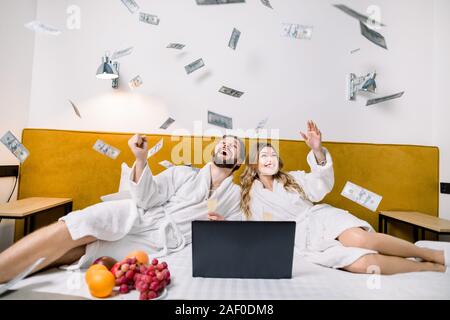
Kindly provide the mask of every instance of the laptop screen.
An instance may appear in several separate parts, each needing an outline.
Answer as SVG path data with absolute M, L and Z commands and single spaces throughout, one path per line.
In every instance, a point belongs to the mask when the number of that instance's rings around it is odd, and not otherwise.
M 276 279 L 292 277 L 292 268 L 296 222 L 230 221 L 192 221 L 192 243 L 193 277 L 231 278 L 267 278 Z

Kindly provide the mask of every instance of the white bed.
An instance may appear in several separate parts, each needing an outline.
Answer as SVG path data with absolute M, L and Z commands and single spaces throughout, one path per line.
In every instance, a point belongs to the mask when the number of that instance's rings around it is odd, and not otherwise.
M 325 268 L 305 261 L 298 256 L 294 259 L 293 278 L 280 280 L 228 279 L 192 278 L 191 245 L 182 250 L 162 259 L 168 263 L 173 279 L 165 299 L 217 299 L 224 300 L 247 299 L 254 300 L 265 299 L 269 300 L 292 299 L 445 299 L 450 300 L 450 274 L 445 274 L 429 272 L 402 274 L 391 276 L 384 276 L 364 275 L 352 274 L 347 272 Z M 18 291 L 4 298 L 21 298 L 33 297 L 29 292 L 61 294 L 82 297 L 92 299 L 84 280 L 84 272 L 74 272 L 52 269 L 25 279 L 12 288 Z M 138 299 L 138 292 L 133 291 L 128 294 L 115 296 L 107 299 Z M 58 299 L 59 295 L 49 295 L 49 298 Z M 38 298 L 46 298 L 41 293 Z

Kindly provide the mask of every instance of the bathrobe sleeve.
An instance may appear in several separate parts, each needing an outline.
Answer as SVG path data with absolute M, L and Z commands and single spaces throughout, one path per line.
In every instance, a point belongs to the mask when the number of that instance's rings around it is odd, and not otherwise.
M 192 176 L 193 172 L 190 168 L 183 166 L 175 166 L 167 169 L 156 176 L 153 176 L 151 170 L 147 163 L 137 183 L 133 182 L 133 178 L 135 170 L 135 164 L 134 164 L 130 173 L 129 180 L 130 193 L 133 200 L 139 208 L 146 210 L 153 207 L 162 205 L 170 199 L 184 182 Z
M 307 156 L 307 161 L 311 169 L 311 173 L 305 173 L 305 171 L 295 171 L 289 172 L 301 186 L 305 192 L 309 200 L 313 202 L 320 202 L 332 189 L 334 185 L 334 177 L 333 162 L 328 150 L 324 148 L 324 152 L 326 157 L 326 164 L 323 166 L 318 165 L 313 151 L 310 151 Z
M 237 185 L 233 185 L 233 188 L 232 195 L 230 203 L 230 207 L 226 214 L 224 216 L 225 220 L 234 221 L 241 221 L 243 216 L 243 213 L 241 212 L 240 205 L 240 189 Z

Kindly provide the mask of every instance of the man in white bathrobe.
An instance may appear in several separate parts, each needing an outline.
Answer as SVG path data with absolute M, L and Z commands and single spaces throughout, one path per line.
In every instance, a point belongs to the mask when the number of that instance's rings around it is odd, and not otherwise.
M 133 199 L 103 202 L 69 214 L 56 223 L 38 230 L 27 236 L 0 254 L 0 283 L 8 281 L 42 257 L 47 258 L 34 272 L 50 266 L 58 266 L 75 262 L 70 268 L 86 267 L 97 257 L 107 255 L 119 260 L 124 258 L 131 250 L 144 250 L 154 256 L 163 256 L 182 249 L 185 245 L 191 242 L 191 221 L 198 220 L 215 219 L 214 213 L 208 214 L 209 210 L 219 213 L 227 218 L 240 220 L 240 188 L 232 182 L 232 174 L 245 160 L 245 145 L 239 138 L 232 136 L 225 136 L 215 147 L 212 161 L 200 169 L 183 166 L 176 166 L 166 170 L 157 176 L 153 176 L 147 162 L 148 145 L 146 137 L 136 134 L 129 141 L 129 146 L 136 158 L 129 179 L 130 192 Z

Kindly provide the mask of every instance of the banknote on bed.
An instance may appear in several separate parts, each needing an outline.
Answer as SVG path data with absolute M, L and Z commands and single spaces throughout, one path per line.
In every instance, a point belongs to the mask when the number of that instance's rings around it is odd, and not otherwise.
M 25 270 L 14 278 L 0 287 L 0 296 L 6 292 L 10 289 L 16 284 L 25 278 L 37 267 L 46 259 L 43 257 L 37 260 L 30 266 Z
M 93 149 L 102 154 L 107 156 L 112 159 L 116 159 L 120 153 L 121 151 L 118 149 L 110 145 L 99 139 L 98 139 L 93 146 Z
M 17 159 L 22 163 L 26 160 L 30 153 L 29 152 L 21 142 L 15 137 L 11 131 L 7 131 L 0 140 Z
M 344 187 L 343 191 L 341 193 L 342 196 L 361 205 L 374 212 L 375 212 L 379 205 L 382 199 L 381 196 L 353 183 L 348 181 Z

